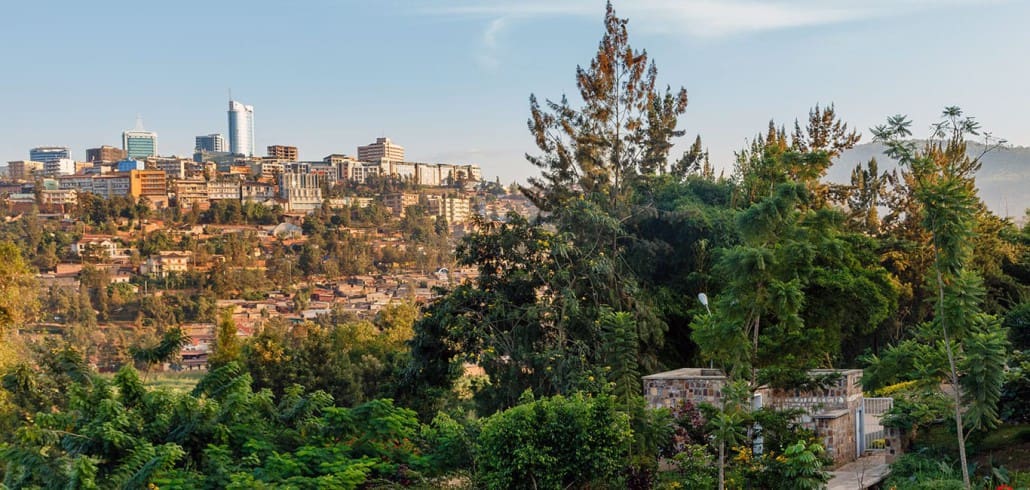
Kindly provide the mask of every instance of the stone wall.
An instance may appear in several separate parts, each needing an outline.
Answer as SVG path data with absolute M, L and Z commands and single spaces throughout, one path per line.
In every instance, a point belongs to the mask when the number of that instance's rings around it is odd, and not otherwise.
M 860 382 L 862 370 L 812 370 L 811 376 L 839 375 L 838 379 L 824 388 L 812 390 L 774 390 L 764 387 L 756 390 L 756 394 L 761 395 L 764 407 L 778 409 L 803 409 L 806 413 L 802 420 L 805 427 L 815 430 L 831 458 L 838 464 L 855 460 L 857 449 L 855 415 L 862 404 L 863 396 Z M 721 402 L 722 390 L 728 379 L 718 370 L 694 368 L 685 368 L 677 370 L 645 376 L 643 380 L 644 397 L 651 408 L 670 408 L 687 400 L 697 403 L 708 403 L 718 407 Z
M 655 408 L 671 408 L 684 401 L 690 401 L 694 403 L 708 403 L 718 407 L 721 403 L 722 391 L 727 382 L 726 376 L 717 370 L 705 369 L 691 369 L 687 368 L 643 377 L 644 397 L 650 407 Z
M 822 443 L 828 454 L 837 464 L 853 461 L 857 458 L 857 438 L 854 416 L 854 412 L 844 410 L 840 410 L 830 414 L 820 415 L 813 418 L 814 431 L 821 438 Z

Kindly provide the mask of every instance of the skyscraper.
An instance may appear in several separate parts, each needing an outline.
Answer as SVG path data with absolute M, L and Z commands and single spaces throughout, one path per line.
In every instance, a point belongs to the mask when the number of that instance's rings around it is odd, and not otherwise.
M 157 133 L 144 130 L 141 119 L 137 118 L 136 128 L 129 130 L 123 132 L 123 149 L 126 153 L 126 157 L 130 159 L 140 158 L 144 158 L 157 155 L 158 150 L 157 139 Z
M 221 134 L 216 133 L 202 136 L 196 136 L 195 141 L 195 151 L 218 152 L 223 152 L 227 151 L 227 146 L 224 138 Z
M 46 163 L 53 162 L 62 159 L 66 159 L 70 158 L 70 153 L 68 147 L 60 147 L 52 146 L 50 147 L 38 147 L 30 149 L 30 160 L 33 161 Z
M 255 155 L 254 128 L 254 107 L 234 100 L 230 99 L 229 104 L 228 118 L 229 142 L 229 151 L 234 154 L 241 154 L 249 157 Z

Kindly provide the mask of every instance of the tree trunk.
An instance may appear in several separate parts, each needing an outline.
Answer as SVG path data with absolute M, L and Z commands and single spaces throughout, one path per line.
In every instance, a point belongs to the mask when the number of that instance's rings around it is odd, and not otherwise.
M 950 370 L 949 376 L 952 386 L 958 447 L 964 487 L 967 489 L 971 488 L 966 455 L 965 440 L 961 409 L 961 394 L 957 369 L 944 315 L 940 314 L 940 319 Z M 939 262 L 936 267 L 936 272 L 939 294 L 940 308 L 943 309 L 944 297 L 944 284 Z
M 725 442 L 721 440 L 719 448 L 719 490 L 725 490 L 725 478 L 724 474 L 725 462 Z

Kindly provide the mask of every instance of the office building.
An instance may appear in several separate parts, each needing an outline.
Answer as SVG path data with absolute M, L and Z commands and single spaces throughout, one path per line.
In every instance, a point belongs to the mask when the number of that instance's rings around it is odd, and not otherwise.
M 44 166 L 43 162 L 27 160 L 22 160 L 20 161 L 9 161 L 7 169 L 8 179 L 11 180 L 31 180 L 36 173 L 43 171 Z
M 348 181 L 353 179 L 352 167 L 361 166 L 357 159 L 347 155 L 336 154 L 332 154 L 323 158 L 323 161 L 332 165 L 336 168 L 338 176 L 338 180 Z
M 175 157 L 151 157 L 146 160 L 144 168 L 164 171 L 167 179 L 181 179 L 186 177 L 189 165 L 193 163 L 190 159 Z
M 157 133 L 145 130 L 140 119 L 138 118 L 136 128 L 132 130 L 123 131 L 123 149 L 126 154 L 126 158 L 133 159 L 144 159 L 158 154 Z
M 267 156 L 270 158 L 281 161 L 290 162 L 294 162 L 298 160 L 298 152 L 297 147 L 293 146 L 277 145 L 267 146 Z
M 199 136 L 195 136 L 195 152 L 228 152 L 228 146 L 223 135 L 216 133 Z
M 125 159 L 126 157 L 125 151 L 116 147 L 105 145 L 98 148 L 91 148 L 86 150 L 86 162 L 103 163 L 113 163 Z
M 116 171 L 121 172 L 126 172 L 134 170 L 145 170 L 145 164 L 143 161 L 137 160 L 131 158 L 127 158 L 116 163 Z
M 120 196 L 127 196 L 137 199 L 145 196 L 154 207 L 167 207 L 168 195 L 166 177 L 165 172 L 158 170 L 133 170 L 126 172 L 119 172 L 91 177 L 92 188 L 91 192 L 101 197 L 108 198 Z M 61 189 L 78 187 L 78 178 L 61 178 L 59 184 Z
M 52 177 L 63 175 L 71 175 L 76 173 L 76 163 L 74 160 L 67 158 L 62 158 L 53 161 L 45 162 L 43 168 L 43 176 Z
M 94 175 L 72 175 L 68 176 L 59 176 L 54 180 L 57 180 L 59 190 L 74 190 L 80 192 L 94 192 L 93 187 Z
M 167 207 L 168 199 L 167 181 L 165 172 L 158 170 L 134 170 L 129 172 L 130 180 L 130 195 L 134 198 L 146 197 L 150 202 L 152 206 L 159 208 Z
M 279 175 L 280 198 L 286 201 L 286 211 L 295 212 L 301 211 L 306 212 L 319 208 L 322 204 L 323 199 L 318 175 L 287 172 Z
M 255 155 L 254 132 L 254 107 L 231 99 L 229 102 L 228 121 L 229 137 L 229 151 L 234 154 L 242 155 L 250 157 Z
M 65 159 L 71 158 L 69 149 L 66 147 L 48 146 L 50 147 L 38 147 L 30 149 L 30 161 L 47 163 L 64 158 Z
M 91 178 L 92 189 L 91 192 L 96 195 L 107 199 L 120 196 L 129 196 L 131 188 L 131 181 L 129 173 L 113 173 L 105 175 L 95 176 Z
M 398 145 L 393 144 L 389 138 L 384 137 L 377 138 L 375 142 L 368 145 L 358 147 L 358 160 L 365 162 L 377 162 L 384 159 L 394 161 L 404 161 L 404 148 Z

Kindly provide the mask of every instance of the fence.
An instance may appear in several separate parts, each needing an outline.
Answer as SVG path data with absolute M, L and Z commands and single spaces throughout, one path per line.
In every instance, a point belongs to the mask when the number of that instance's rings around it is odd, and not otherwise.
M 886 449 L 886 432 L 880 422 L 883 415 L 887 413 L 893 406 L 893 398 L 864 398 L 862 409 L 862 451 Z

